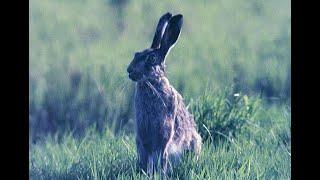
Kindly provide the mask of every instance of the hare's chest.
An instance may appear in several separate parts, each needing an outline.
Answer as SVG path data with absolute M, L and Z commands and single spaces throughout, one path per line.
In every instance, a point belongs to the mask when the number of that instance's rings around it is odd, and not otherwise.
M 137 119 L 137 120 L 142 121 L 148 122 L 152 122 L 154 123 L 161 120 L 165 114 L 166 109 L 165 108 L 163 104 L 156 98 L 144 97 L 139 97 L 139 96 L 135 98 L 135 108 Z
M 137 125 L 138 129 L 142 129 L 155 131 L 155 130 L 159 129 L 161 122 L 166 118 L 167 110 L 163 103 L 159 97 L 141 94 L 137 93 L 135 99 L 135 109 Z

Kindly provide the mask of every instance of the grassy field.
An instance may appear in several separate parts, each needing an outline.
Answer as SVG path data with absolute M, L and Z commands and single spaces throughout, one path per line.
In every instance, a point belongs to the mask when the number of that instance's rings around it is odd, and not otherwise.
M 145 174 L 137 172 L 134 138 L 134 119 L 133 104 L 134 84 L 127 76 L 126 69 L 135 52 L 149 47 L 159 17 L 168 11 L 174 14 L 180 13 L 184 15 L 184 23 L 179 40 L 167 58 L 168 76 L 170 82 L 183 96 L 195 118 L 200 133 L 204 140 L 204 147 L 199 162 L 195 161 L 192 156 L 187 155 L 181 164 L 167 177 L 186 179 L 291 179 L 291 108 L 291 28 L 290 0 L 275 1 L 233 0 L 200 1 L 182 0 L 172 1 L 168 0 L 153 2 L 146 0 L 74 0 L 64 1 L 42 0 L 31 0 L 29 18 L 30 22 L 29 35 L 29 115 L 30 165 L 29 170 L 31 179 L 146 179 Z M 233 95 L 239 93 L 238 98 Z M 155 178 L 160 178 L 158 173 Z
M 149 179 L 144 173 L 139 173 L 136 168 L 136 155 L 134 149 L 133 138 L 128 136 L 115 138 L 107 137 L 99 138 L 89 136 L 81 141 L 76 141 L 71 138 L 66 138 L 63 143 L 59 144 L 50 140 L 44 145 L 38 145 L 33 148 L 30 153 L 33 153 L 30 164 L 31 165 L 30 176 L 31 179 Z M 278 144 L 278 140 L 270 138 L 268 143 L 259 144 L 252 142 L 253 140 L 237 141 L 236 145 L 227 143 L 223 144 L 211 145 L 207 143 L 204 145 L 201 157 L 199 161 L 195 161 L 192 156 L 186 156 L 181 164 L 174 169 L 174 173 L 167 176 L 176 179 L 291 179 L 290 162 L 290 155 L 285 148 Z M 154 178 L 159 179 L 160 174 L 156 174 Z
M 253 99 L 249 100 L 248 108 L 242 108 L 240 101 L 242 101 L 247 98 L 242 97 L 237 104 L 231 108 L 227 118 L 222 122 L 218 122 L 225 113 L 224 105 L 217 105 L 214 109 L 221 109 L 221 111 L 210 112 L 210 108 L 201 106 L 207 101 L 220 103 L 220 99 L 209 97 L 206 94 L 191 105 L 194 114 L 199 115 L 206 113 L 208 115 L 198 118 L 198 127 L 206 123 L 200 123 L 200 121 L 207 122 L 205 117 L 216 116 L 214 125 L 208 125 L 208 131 L 199 131 L 205 140 L 200 158 L 197 162 L 191 154 L 186 154 L 181 164 L 175 167 L 172 173 L 166 176 L 166 178 L 180 179 L 291 179 L 291 154 L 290 125 L 290 108 L 286 107 L 281 108 L 273 106 L 267 108 Z M 134 140 L 134 136 L 121 133 L 115 137 L 112 133 L 107 131 L 104 135 L 98 135 L 92 130 L 87 132 L 86 137 L 77 140 L 70 135 L 66 135 L 60 140 L 53 136 L 40 143 L 33 145 L 30 150 L 30 175 L 31 179 L 148 179 L 146 175 L 137 171 L 136 162 L 136 154 Z M 231 122 L 235 123 L 241 119 L 245 123 L 240 127 L 236 128 L 232 128 L 233 132 L 225 130 L 232 130 L 225 122 Z M 157 173 L 154 178 L 159 179 L 161 175 Z M 250 108 L 254 108 L 254 113 L 250 113 Z M 215 130 L 215 128 L 220 128 L 220 130 Z M 207 132 L 210 136 L 206 136 Z

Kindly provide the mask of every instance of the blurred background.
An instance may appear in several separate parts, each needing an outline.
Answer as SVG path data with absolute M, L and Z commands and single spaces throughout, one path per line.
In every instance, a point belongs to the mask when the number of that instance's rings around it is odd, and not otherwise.
M 196 99 L 208 87 L 220 88 L 232 87 L 234 92 L 239 92 L 250 95 L 259 95 L 266 104 L 291 104 L 291 4 L 290 0 L 271 0 L 267 1 L 253 0 L 208 0 L 196 1 L 186 0 L 182 1 L 116 0 L 71 0 L 67 1 L 57 0 L 32 0 L 28 3 L 30 7 L 29 20 L 29 55 L 29 138 L 32 143 L 48 135 L 55 135 L 60 136 L 68 132 L 77 137 L 81 137 L 88 127 L 94 127 L 97 132 L 104 133 L 108 130 L 115 134 L 122 132 L 132 133 L 134 118 L 133 106 L 134 84 L 127 76 L 126 68 L 132 59 L 135 52 L 143 50 L 150 46 L 159 17 L 166 12 L 170 12 L 174 14 L 181 13 L 184 17 L 184 23 L 179 41 L 167 57 L 168 78 L 171 83 L 184 97 L 187 105 L 191 99 Z

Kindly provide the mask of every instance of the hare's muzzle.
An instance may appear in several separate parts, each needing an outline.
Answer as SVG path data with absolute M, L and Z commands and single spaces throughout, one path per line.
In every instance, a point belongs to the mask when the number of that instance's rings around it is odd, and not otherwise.
M 131 66 L 130 65 L 127 69 L 127 72 L 130 74 L 133 70 Z
M 138 80 L 142 79 L 143 75 L 141 73 L 135 72 L 130 72 L 129 74 L 129 78 L 133 81 L 140 81 Z
M 130 65 L 127 69 L 127 72 L 130 74 L 128 75 L 131 80 L 136 81 L 136 76 L 134 75 L 135 73 L 134 74 L 133 69 Z

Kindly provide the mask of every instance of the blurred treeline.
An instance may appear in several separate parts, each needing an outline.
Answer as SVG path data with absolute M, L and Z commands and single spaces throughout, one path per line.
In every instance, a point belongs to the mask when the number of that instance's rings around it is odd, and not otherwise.
M 107 128 L 118 134 L 122 129 L 128 132 L 133 132 L 133 103 L 134 85 L 127 77 L 126 68 L 132 59 L 135 51 L 140 51 L 150 46 L 153 35 L 158 18 L 165 12 L 180 13 L 184 15 L 184 23 L 180 39 L 167 58 L 169 80 L 184 96 L 188 105 L 188 100 L 197 98 L 206 87 L 218 87 L 233 86 L 235 92 L 241 92 L 245 94 L 259 94 L 267 103 L 290 102 L 291 82 L 290 70 L 291 62 L 291 27 L 290 0 L 275 1 L 243 0 L 234 1 L 230 0 L 177 1 L 121 0 L 72 0 L 68 1 L 38 0 L 31 0 L 29 17 L 30 23 L 29 33 L 30 37 L 29 88 L 29 113 L 30 139 L 34 141 L 48 134 L 62 134 L 66 132 L 79 136 L 90 126 L 95 126 L 99 133 L 104 133 Z

